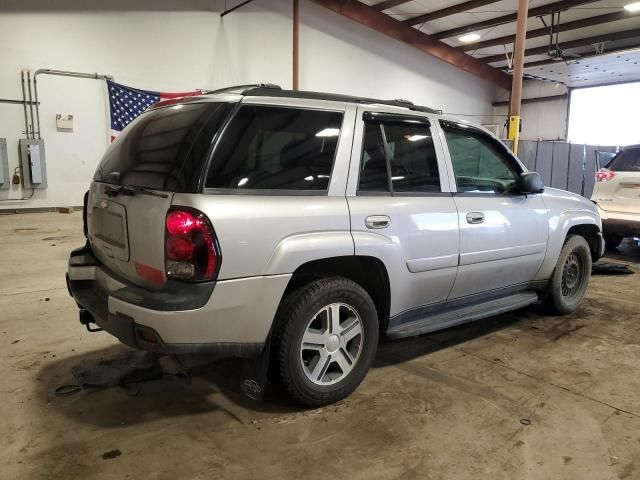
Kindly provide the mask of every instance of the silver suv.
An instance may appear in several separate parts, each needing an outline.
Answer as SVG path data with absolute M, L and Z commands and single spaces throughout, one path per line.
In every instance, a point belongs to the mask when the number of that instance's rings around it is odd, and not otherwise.
M 389 101 L 320 93 L 282 90 L 274 85 L 219 90 L 203 96 L 162 102 L 139 116 L 107 150 L 85 199 L 86 246 L 71 253 L 67 277 L 70 292 L 80 307 L 80 321 L 92 330 L 103 329 L 131 347 L 162 353 L 213 353 L 254 359 L 257 379 L 275 372 L 292 398 L 305 405 L 323 405 L 345 397 L 357 387 L 370 367 L 382 333 L 390 339 L 418 335 L 542 302 L 552 311 L 563 315 L 577 308 L 590 280 L 591 264 L 604 253 L 600 218 L 592 202 L 563 190 L 544 189 L 537 174 L 526 169 L 501 142 L 481 128 L 441 116 L 440 112 L 401 100 Z M 247 377 L 248 390 L 261 390 L 263 382 Z

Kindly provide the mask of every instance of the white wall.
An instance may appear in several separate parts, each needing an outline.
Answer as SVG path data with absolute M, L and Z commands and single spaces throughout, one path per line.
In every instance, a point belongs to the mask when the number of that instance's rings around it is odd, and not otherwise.
M 258 82 L 273 82 L 290 89 L 292 76 L 291 5 L 288 0 L 254 2 L 221 19 L 218 13 L 223 2 L 211 0 L 149 2 L 145 0 L 110 1 L 110 11 L 99 11 L 79 0 L 64 0 L 54 5 L 44 0 L 32 2 L 26 7 L 16 0 L 7 0 L 9 6 L 0 6 L 0 43 L 3 47 L 0 98 L 21 99 L 20 70 L 46 68 L 110 74 L 118 82 L 139 88 L 171 92 Z M 493 85 L 309 2 L 301 2 L 301 47 L 300 87 L 305 89 L 388 98 L 405 98 L 450 112 L 471 115 L 467 118 L 478 123 L 494 114 L 491 103 L 500 90 Z M 108 108 L 104 81 L 42 76 L 38 80 L 40 98 L 41 132 L 44 139 L 47 159 L 48 189 L 36 190 L 32 200 L 0 202 L 0 209 L 80 205 L 85 191 L 108 141 Z M 21 105 L 0 104 L 0 137 L 7 137 L 11 172 L 18 165 L 17 144 L 25 129 Z M 55 113 L 74 114 L 74 132 L 58 132 L 55 127 Z M 13 185 L 10 191 L 0 191 L 0 199 L 22 197 L 20 186 Z
M 521 107 L 522 128 L 521 139 L 526 140 L 565 140 L 567 119 L 567 105 L 568 99 L 558 99 L 553 101 L 525 104 Z M 535 80 L 526 80 L 523 89 L 523 98 L 534 98 L 567 94 L 567 89 L 563 85 Z M 508 117 L 508 107 L 497 107 L 493 109 L 497 120 L 504 124 Z M 509 92 L 504 92 L 498 97 L 498 101 L 505 101 L 509 99 Z M 507 131 L 505 127 L 503 138 L 507 137 Z

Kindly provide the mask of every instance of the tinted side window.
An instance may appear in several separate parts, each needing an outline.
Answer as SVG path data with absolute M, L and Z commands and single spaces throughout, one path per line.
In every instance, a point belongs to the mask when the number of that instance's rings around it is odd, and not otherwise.
M 216 148 L 206 179 L 206 188 L 227 188 L 247 190 L 260 189 L 327 190 L 340 132 L 343 114 L 335 112 L 299 109 L 295 108 L 243 105 L 229 124 Z
M 491 193 L 504 193 L 510 191 L 517 183 L 520 171 L 517 166 L 509 156 L 496 145 L 494 140 L 484 134 L 470 130 L 451 128 L 443 125 L 457 183 L 458 192 Z
M 429 126 L 425 124 L 385 124 L 384 129 L 390 162 L 392 186 L 394 192 L 427 192 L 440 191 L 440 185 L 436 154 Z
M 212 139 L 231 110 L 232 105 L 227 103 L 198 102 L 189 104 L 182 104 L 151 110 L 142 114 L 131 123 L 108 149 L 94 175 L 94 180 L 109 183 L 138 186 L 163 190 L 190 192 L 196 191 Z
M 379 191 L 390 192 L 390 187 L 393 192 L 429 192 L 440 191 L 440 185 L 436 154 L 428 123 L 420 124 L 397 122 L 367 122 L 365 126 L 359 188 L 360 191 Z M 391 187 L 389 184 L 389 172 L 391 176 Z
M 627 171 L 636 172 L 640 171 L 640 148 L 629 148 L 619 153 L 610 163 L 607 168 L 613 171 Z

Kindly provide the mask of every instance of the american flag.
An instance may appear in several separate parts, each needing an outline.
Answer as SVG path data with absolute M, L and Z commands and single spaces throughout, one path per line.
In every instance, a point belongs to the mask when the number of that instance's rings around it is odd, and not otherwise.
M 138 89 L 123 85 L 107 80 L 109 99 L 111 128 L 110 132 L 112 143 L 125 127 L 150 106 L 160 101 L 187 96 L 191 96 L 200 95 L 203 91 L 197 90 L 189 92 L 171 93 L 150 91 Z

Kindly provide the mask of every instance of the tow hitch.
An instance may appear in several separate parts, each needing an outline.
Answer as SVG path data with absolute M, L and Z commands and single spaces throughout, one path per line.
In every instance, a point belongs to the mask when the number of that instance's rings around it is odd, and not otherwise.
M 79 319 L 81 324 L 85 325 L 86 329 L 90 332 L 98 332 L 104 330 L 99 327 L 92 327 L 91 324 L 96 324 L 94 318 L 90 312 L 83 308 L 79 308 Z

